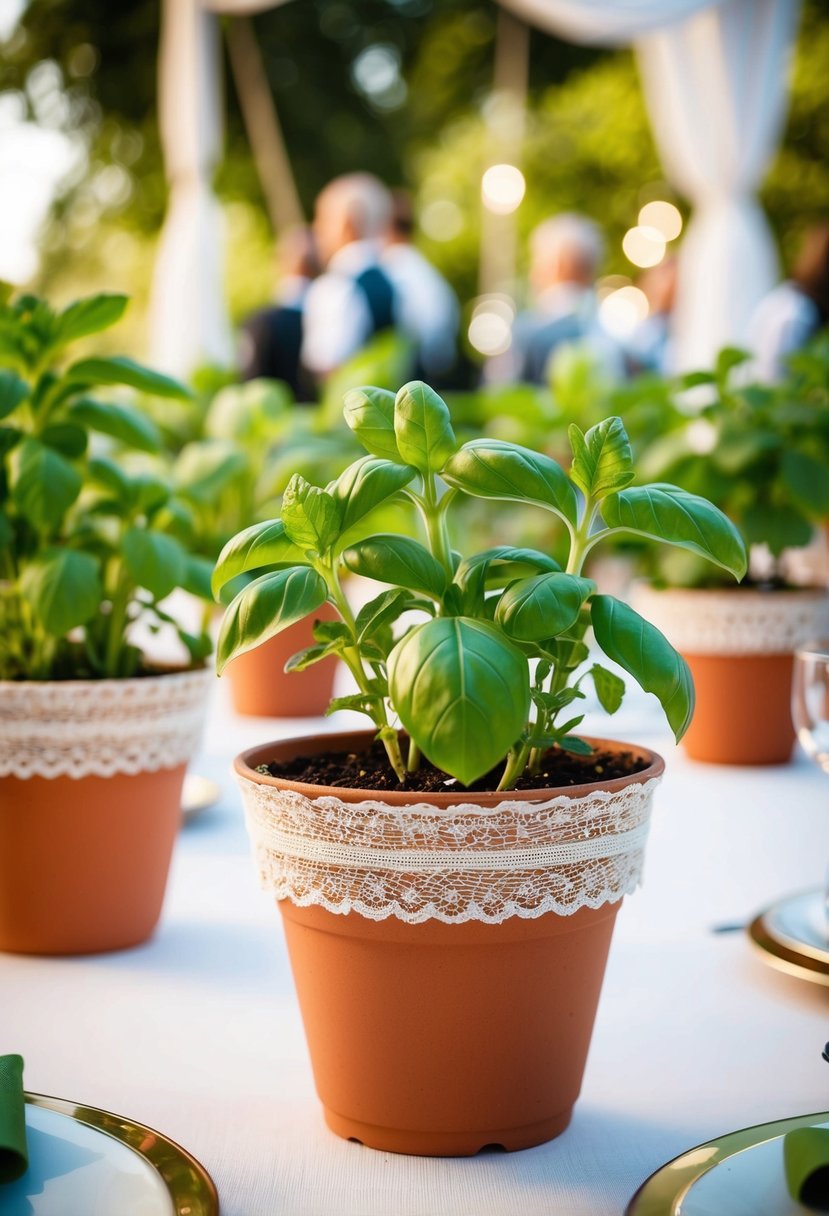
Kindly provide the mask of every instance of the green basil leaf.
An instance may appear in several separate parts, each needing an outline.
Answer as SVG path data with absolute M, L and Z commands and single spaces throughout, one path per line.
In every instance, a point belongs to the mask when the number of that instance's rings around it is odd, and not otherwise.
M 486 622 L 460 617 L 434 619 L 409 631 L 389 655 L 389 685 L 392 704 L 406 730 L 431 762 L 468 786 L 502 760 L 526 727 L 530 701 L 528 661 L 496 628 Z
M 396 396 L 394 412 L 394 427 L 398 450 L 404 463 L 412 466 L 425 476 L 431 473 L 438 473 L 458 447 L 448 408 L 440 396 L 422 381 L 412 381 L 401 388 Z
M 584 740 L 576 736 L 566 735 L 557 739 L 557 744 L 561 749 L 574 754 L 581 755 L 592 755 L 594 750 L 592 746 Z
M 660 702 L 677 741 L 681 739 L 691 722 L 694 706 L 694 688 L 690 671 L 684 659 L 670 644 L 661 632 L 627 605 L 611 596 L 597 595 L 591 601 L 591 616 L 596 641 L 604 653 L 632 676 L 646 692 L 654 693 Z
M 213 564 L 210 560 L 196 555 L 185 555 L 183 569 L 180 580 L 180 585 L 184 590 L 197 597 L 208 601 L 212 601 L 211 579 Z
M 783 483 L 797 506 L 814 519 L 824 519 L 829 516 L 829 466 L 826 460 L 819 460 L 800 452 L 789 450 L 782 457 L 781 468 Z
M 82 483 L 81 475 L 61 454 L 28 437 L 15 452 L 12 486 L 12 497 L 20 514 L 24 515 L 36 528 L 51 529 L 57 526 L 65 513 L 78 497 Z
M 138 586 L 146 588 L 157 599 L 162 600 L 179 585 L 185 577 L 186 561 L 184 550 L 174 538 L 150 529 L 131 527 L 124 532 L 122 551 L 125 564 L 131 577 Z
M 578 508 L 575 490 L 561 467 L 552 459 L 529 449 L 497 439 L 481 438 L 466 443 L 453 455 L 442 470 L 442 477 L 449 484 L 473 496 L 537 504 L 555 512 L 572 525 L 577 523 Z
M 13 412 L 29 395 L 29 386 L 25 381 L 10 370 L 0 370 L 0 418 L 4 418 Z
M 327 600 L 327 587 L 322 577 L 310 567 L 295 567 L 262 575 L 247 586 L 235 597 L 224 613 L 217 645 L 217 671 L 220 675 L 231 659 L 256 647 L 316 610 Z
M 385 389 L 365 386 L 352 389 L 345 394 L 343 412 L 346 423 L 355 434 L 363 446 L 371 455 L 401 464 L 401 456 L 397 445 L 394 426 L 395 394 Z
M 68 389 L 98 385 L 125 385 L 145 393 L 166 398 L 186 399 L 192 396 L 190 390 L 174 379 L 161 373 L 145 367 L 126 357 L 114 356 L 88 358 L 72 364 L 64 375 L 61 396 Z
M 21 591 L 40 625 L 52 636 L 63 637 L 71 630 L 86 623 L 98 612 L 103 598 L 103 589 L 100 576 L 100 564 L 94 556 L 80 551 L 52 548 L 39 554 L 25 566 L 21 579 Z
M 538 573 L 560 571 L 560 565 L 551 557 L 535 549 L 504 546 L 497 546 L 474 555 L 460 562 L 455 573 L 455 581 L 463 593 L 464 601 L 472 614 L 480 606 L 485 590 L 505 587 L 510 581 Z
M 161 439 L 159 430 L 149 417 L 127 406 L 113 403 L 103 403 L 87 398 L 82 398 L 72 403 L 68 410 L 69 417 L 89 429 L 112 437 L 131 448 L 152 453 L 160 451 Z
M 59 452 L 71 460 L 76 459 L 83 455 L 87 449 L 88 437 L 83 427 L 68 423 L 56 423 L 46 426 L 39 436 L 41 443 Z
M 77 339 L 103 330 L 111 326 L 121 318 L 128 303 L 128 296 L 118 294 L 102 293 L 73 302 L 57 316 L 52 339 L 53 345 L 64 345 Z
M 380 534 L 348 548 L 343 555 L 343 560 L 347 568 L 356 574 L 439 598 L 443 595 L 448 582 L 445 570 L 426 548 L 410 538 L 388 534 Z
M 624 680 L 599 664 L 595 664 L 589 669 L 600 705 L 609 715 L 617 712 L 622 703 L 626 689 Z
M 119 465 L 111 459 L 103 457 L 96 457 L 88 461 L 87 471 L 92 482 L 104 488 L 114 495 L 122 505 L 128 506 L 132 505 L 136 499 L 133 485 L 127 474 L 123 472 Z
M 596 502 L 629 484 L 634 478 L 634 473 L 630 443 L 621 418 L 611 417 L 590 428 L 585 435 L 576 424 L 571 424 L 568 431 L 573 457 L 570 473 L 571 480 L 588 496 Z
M 670 485 L 657 483 L 652 485 L 628 488 L 606 498 L 601 509 L 605 523 L 612 529 L 632 532 L 697 553 L 733 574 L 737 580 L 742 579 L 747 567 L 746 547 L 740 534 L 731 521 L 709 501 Z
M 498 602 L 495 619 L 509 636 L 521 641 L 541 641 L 565 632 L 577 621 L 584 601 L 597 587 L 591 580 L 564 573 L 554 572 L 518 580 L 510 584 Z
M 254 570 L 285 564 L 296 565 L 305 563 L 304 553 L 287 536 L 282 520 L 271 520 L 250 526 L 233 537 L 222 549 L 215 567 L 212 580 L 213 595 L 217 596 L 222 587 L 239 575 Z
M 143 472 L 130 476 L 130 482 L 131 494 L 137 509 L 147 514 L 151 514 L 167 503 L 170 497 L 170 486 L 162 477 L 150 472 Z
M 371 511 L 394 495 L 415 477 L 417 471 L 411 467 L 372 456 L 366 456 L 353 463 L 333 482 L 328 486 L 328 491 L 341 505 L 341 529 L 343 533 L 360 521 Z
M 335 653 L 337 649 L 330 644 L 318 644 L 304 649 L 289 657 L 284 667 L 285 673 L 300 672 Z
M 214 503 L 217 497 L 239 478 L 248 473 L 248 463 L 244 454 L 234 444 L 220 440 L 208 440 L 189 443 L 180 451 L 173 468 L 173 481 L 178 493 L 197 503 L 208 505 Z
M 288 537 L 304 551 L 324 553 L 338 537 L 340 530 L 341 507 L 331 494 L 321 488 L 311 485 L 299 475 L 293 475 L 283 495 L 281 515 Z
M 4 426 L 0 428 L 0 458 L 4 456 L 13 449 L 16 445 L 24 436 L 24 432 L 16 427 Z
M 556 667 L 571 671 L 577 668 L 589 658 L 589 648 L 582 640 L 566 636 L 557 638 L 545 639 L 541 652 L 548 657 L 551 663 Z

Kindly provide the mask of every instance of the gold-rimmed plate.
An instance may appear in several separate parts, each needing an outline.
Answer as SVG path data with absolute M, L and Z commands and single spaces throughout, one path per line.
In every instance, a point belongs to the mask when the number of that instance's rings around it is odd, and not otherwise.
M 768 964 L 788 974 L 829 987 L 829 935 L 826 927 L 825 896 L 822 890 L 809 890 L 784 897 L 759 914 L 748 926 L 748 936 Z
M 129 1213 L 142 1216 L 219 1216 L 217 1189 L 202 1165 L 175 1142 L 143 1124 L 103 1110 L 44 1095 L 26 1093 L 26 1117 L 29 1169 L 19 1180 L 2 1187 L 3 1216 L 66 1216 L 76 1213 L 86 1216 L 111 1216 L 115 1213 Z
M 821 1112 L 741 1129 L 695 1147 L 663 1166 L 647 1179 L 630 1201 L 624 1216 L 801 1216 L 805 1209 L 788 1195 L 783 1160 L 783 1136 L 797 1128 L 829 1125 L 829 1112 Z

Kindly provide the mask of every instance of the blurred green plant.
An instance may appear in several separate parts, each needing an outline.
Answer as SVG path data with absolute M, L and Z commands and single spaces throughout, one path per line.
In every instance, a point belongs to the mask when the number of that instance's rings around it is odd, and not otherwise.
M 138 621 L 152 629 L 173 624 L 195 663 L 203 660 L 212 648 L 207 636 L 187 634 L 160 605 L 176 587 L 209 598 L 210 564 L 191 553 L 192 515 L 169 481 L 155 473 L 128 471 L 120 454 L 159 452 L 162 438 L 149 416 L 119 397 L 125 388 L 167 400 L 186 399 L 189 390 L 170 378 L 123 357 L 93 356 L 66 362 L 69 346 L 114 324 L 124 312 L 127 297 L 109 294 L 84 298 L 57 313 L 43 300 L 27 294 L 13 301 L 7 291 L 0 302 L 0 648 L 0 678 L 9 679 L 124 677 L 142 673 L 146 665 L 129 632 Z
M 815 526 L 829 519 L 829 334 L 824 333 L 788 360 L 789 372 L 778 385 L 747 383 L 748 354 L 729 347 L 720 352 L 714 371 L 692 373 L 672 383 L 674 394 L 689 390 L 708 397 L 701 409 L 685 415 L 683 422 L 649 444 L 639 464 L 644 475 L 655 480 L 668 479 L 689 491 L 709 498 L 733 519 L 750 545 L 766 545 L 774 559 L 779 559 L 785 549 L 806 546 L 812 538 Z M 660 561 L 655 574 L 672 585 L 697 585 L 713 581 L 695 562 Z

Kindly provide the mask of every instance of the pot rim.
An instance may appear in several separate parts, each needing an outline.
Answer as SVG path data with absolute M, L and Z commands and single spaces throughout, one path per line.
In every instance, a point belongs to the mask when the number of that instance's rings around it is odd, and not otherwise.
M 729 600 L 738 596 L 743 600 L 753 599 L 808 600 L 813 599 L 819 601 L 829 596 L 829 587 L 819 585 L 747 586 L 740 584 L 706 587 L 689 587 L 655 586 L 649 579 L 641 579 L 634 582 L 635 591 L 640 595 L 679 599 L 714 598 L 726 596 Z
M 58 679 L 40 680 L 32 679 L 6 680 L 0 679 L 0 689 L 41 688 L 55 687 L 62 688 L 99 688 L 103 686 L 116 684 L 120 686 L 135 685 L 144 686 L 155 681 L 179 679 L 196 676 L 215 674 L 206 662 L 200 666 L 184 667 L 172 666 L 168 668 L 160 667 L 140 676 L 118 677 L 107 677 L 80 679 Z
M 238 754 L 234 759 L 234 770 L 239 777 L 255 783 L 297 793 L 309 799 L 334 796 L 344 803 L 379 802 L 400 806 L 422 804 L 449 809 L 461 803 L 491 808 L 505 802 L 546 802 L 558 796 L 584 797 L 597 790 L 615 792 L 635 783 L 644 783 L 662 776 L 666 763 L 661 755 L 642 745 L 591 736 L 580 736 L 593 745 L 608 751 L 630 751 L 647 761 L 646 767 L 626 776 L 576 785 L 525 790 L 470 791 L 461 785 L 451 792 L 441 793 L 418 791 L 377 790 L 318 785 L 275 777 L 256 771 L 256 765 L 273 758 L 273 749 L 307 748 L 313 756 L 336 750 L 353 750 L 353 745 L 367 745 L 374 740 L 376 732 L 370 729 L 297 736 L 261 743 Z M 347 741 L 345 745 L 337 748 L 336 741 Z M 303 754 L 298 750 L 292 754 Z

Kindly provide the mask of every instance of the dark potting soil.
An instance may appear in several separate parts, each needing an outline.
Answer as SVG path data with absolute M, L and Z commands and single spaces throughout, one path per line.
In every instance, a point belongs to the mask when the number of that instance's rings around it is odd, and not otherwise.
M 496 791 L 504 766 L 499 766 L 467 787 L 423 759 L 418 770 L 399 783 L 381 743 L 374 742 L 367 751 L 356 753 L 326 753 L 309 757 L 300 756 L 283 763 L 274 761 L 260 766 L 258 771 L 287 780 L 322 786 L 388 791 L 408 791 L 422 793 L 447 793 L 456 788 L 479 792 Z M 599 751 L 582 756 L 555 748 L 546 753 L 539 773 L 523 775 L 513 787 L 518 790 L 560 788 L 629 776 L 647 767 L 646 762 L 627 751 L 615 752 Z

